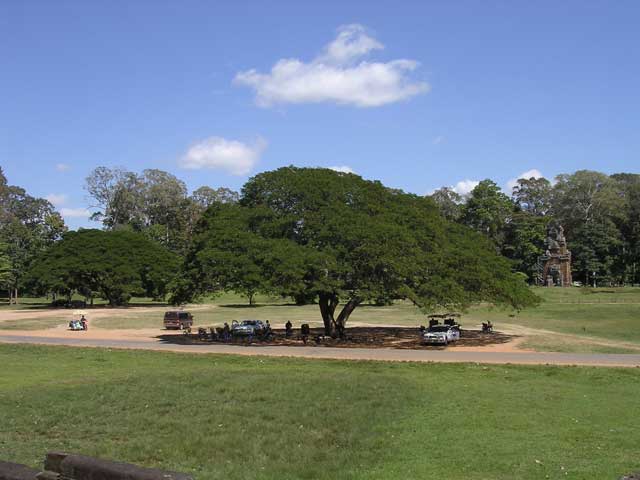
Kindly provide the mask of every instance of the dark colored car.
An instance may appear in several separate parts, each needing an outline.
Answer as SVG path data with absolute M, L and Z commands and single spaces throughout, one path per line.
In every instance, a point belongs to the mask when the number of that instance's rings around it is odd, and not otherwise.
M 164 327 L 167 329 L 183 329 L 188 327 L 192 327 L 193 323 L 193 317 L 191 313 L 184 311 L 166 311 L 164 317 Z

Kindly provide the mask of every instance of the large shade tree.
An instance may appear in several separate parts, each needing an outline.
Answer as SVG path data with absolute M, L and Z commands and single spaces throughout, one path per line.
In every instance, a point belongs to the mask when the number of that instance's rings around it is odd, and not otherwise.
M 536 302 L 521 277 L 511 272 L 509 262 L 497 254 L 487 239 L 463 226 L 447 222 L 431 200 L 388 188 L 378 182 L 366 181 L 358 176 L 321 169 L 287 167 L 257 175 L 244 186 L 240 205 L 215 205 L 207 210 L 196 233 L 193 246 L 187 257 L 181 282 L 174 295 L 174 301 L 183 301 L 198 293 L 235 286 L 249 272 L 259 272 L 262 283 L 261 288 L 284 295 L 316 297 L 327 334 L 343 328 L 356 307 L 366 301 L 408 299 L 427 311 L 440 307 L 462 307 L 478 301 L 487 301 L 519 307 Z M 257 269 L 249 270 L 241 266 L 248 259 Z
M 126 304 L 133 295 L 163 298 L 166 292 L 166 287 L 172 279 L 178 265 L 177 257 L 161 246 L 139 233 L 124 231 L 81 230 L 77 232 L 69 232 L 58 242 L 35 260 L 29 274 L 29 281 L 36 291 L 56 293 L 70 297 L 74 292 L 89 292 L 107 299 L 112 306 Z

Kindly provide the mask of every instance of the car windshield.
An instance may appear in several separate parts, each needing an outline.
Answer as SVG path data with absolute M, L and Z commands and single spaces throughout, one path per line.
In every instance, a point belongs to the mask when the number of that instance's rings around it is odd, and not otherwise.
M 448 331 L 450 327 L 448 326 L 434 326 L 429 329 L 430 332 L 446 332 Z
M 242 325 L 249 326 L 253 326 L 257 325 L 257 321 L 253 320 L 244 320 L 246 321 L 242 321 Z

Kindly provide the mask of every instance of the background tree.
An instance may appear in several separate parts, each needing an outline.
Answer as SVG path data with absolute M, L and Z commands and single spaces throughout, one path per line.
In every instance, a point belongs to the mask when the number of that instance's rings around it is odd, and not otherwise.
M 133 295 L 146 296 L 161 300 L 165 295 L 167 286 L 174 276 L 178 263 L 177 257 L 161 246 L 138 233 L 121 230 L 116 231 L 82 230 L 77 232 L 69 232 L 57 243 L 37 258 L 29 272 L 28 280 L 34 290 L 61 294 L 70 298 L 74 292 L 96 292 L 113 306 L 126 304 Z
M 514 207 L 510 200 L 493 181 L 487 179 L 480 182 L 472 191 L 463 207 L 460 222 L 465 225 L 485 235 L 492 240 L 499 250 L 504 242 L 505 228 L 507 223 L 510 219 Z
M 48 200 L 30 196 L 20 187 L 8 185 L 5 177 L 0 170 L 0 241 L 3 245 L 5 262 L 9 262 L 8 273 L 5 268 L 3 285 L 8 290 L 10 303 L 18 303 L 20 289 L 23 277 L 37 255 L 53 244 L 66 230 L 63 220 Z
M 589 274 L 595 272 L 600 279 L 617 283 L 621 280 L 620 263 L 616 260 L 622 257 L 623 242 L 621 238 L 620 227 L 625 222 L 625 214 L 628 210 L 627 199 L 616 181 L 603 173 L 582 170 L 571 174 L 558 175 L 553 191 L 552 214 L 565 228 L 569 248 L 573 254 L 573 264 L 578 278 L 589 284 Z
M 325 169 L 287 167 L 257 175 L 245 183 L 239 207 L 216 206 L 207 210 L 196 234 L 184 268 L 184 279 L 175 301 L 184 300 L 181 296 L 209 290 L 242 279 L 243 273 L 235 268 L 237 257 L 251 250 L 262 253 L 254 256 L 245 254 L 257 268 L 266 288 L 288 295 L 303 293 L 317 297 L 321 315 L 328 335 L 343 328 L 354 309 L 363 302 L 382 299 L 409 299 L 426 310 L 444 306 L 464 306 L 480 299 L 519 307 L 534 302 L 535 298 L 519 277 L 511 273 L 508 261 L 496 255 L 488 241 L 466 228 L 449 223 L 442 219 L 431 200 L 384 187 L 381 183 L 366 181 L 356 175 L 340 173 Z
M 442 187 L 431 194 L 430 197 L 438 207 L 440 212 L 443 217 L 450 221 L 458 221 L 462 212 L 463 197 L 449 187 Z
M 209 187 L 200 187 L 190 197 L 185 183 L 170 173 L 156 169 L 148 169 L 139 174 L 118 168 L 97 167 L 86 179 L 86 189 L 94 201 L 93 208 L 99 209 L 92 215 L 92 219 L 100 221 L 106 229 L 119 229 L 126 228 L 144 233 L 147 237 L 163 245 L 175 253 L 184 254 L 189 243 L 196 223 L 206 208 L 213 203 L 230 203 L 237 202 L 238 194 L 226 188 L 213 189 Z
M 517 180 L 517 184 L 513 187 L 512 196 L 513 201 L 520 211 L 529 213 L 538 216 L 545 216 L 549 211 L 551 207 L 552 193 L 551 183 L 545 178 L 532 178 L 521 178 Z
M 624 197 L 624 205 L 623 220 L 619 226 L 622 242 L 622 254 L 620 257 L 620 261 L 622 268 L 622 275 L 627 282 L 634 283 L 640 283 L 640 175 L 636 174 L 621 173 L 612 175 L 611 178 L 617 183 L 621 193 Z
M 503 244 L 501 248 L 502 254 L 513 261 L 513 268 L 517 271 L 525 274 L 530 282 L 535 282 L 538 272 L 538 257 L 544 253 L 545 249 L 546 230 L 549 219 L 526 211 L 517 211 L 512 214 L 510 221 L 505 227 L 504 232 L 505 232 Z
M 0 288 L 4 289 L 8 289 L 10 285 L 11 277 L 11 261 L 8 252 L 8 248 L 5 242 L 0 242 Z
M 239 202 L 239 193 L 227 188 L 223 187 L 216 189 L 206 186 L 202 186 L 195 190 L 192 194 L 191 198 L 195 203 L 204 209 L 214 204 L 220 203 L 225 204 L 229 203 L 234 204 Z

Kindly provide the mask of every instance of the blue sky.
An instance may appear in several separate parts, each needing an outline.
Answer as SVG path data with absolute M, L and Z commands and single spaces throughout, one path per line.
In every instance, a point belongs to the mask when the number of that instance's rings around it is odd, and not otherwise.
M 190 1 L 8 1 L 0 2 L 0 163 L 11 183 L 25 187 L 31 194 L 53 198 L 72 227 L 90 224 L 82 215 L 88 204 L 83 188 L 84 178 L 95 166 L 123 166 L 137 172 L 149 167 L 167 170 L 185 180 L 191 189 L 204 185 L 240 188 L 250 175 L 285 165 L 347 167 L 365 177 L 420 194 L 461 182 L 492 178 L 502 185 L 532 169 L 548 177 L 581 169 L 638 172 L 640 144 L 640 1 L 414 1 L 230 2 Z

